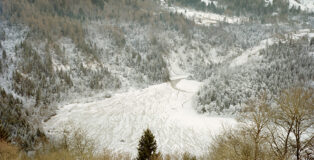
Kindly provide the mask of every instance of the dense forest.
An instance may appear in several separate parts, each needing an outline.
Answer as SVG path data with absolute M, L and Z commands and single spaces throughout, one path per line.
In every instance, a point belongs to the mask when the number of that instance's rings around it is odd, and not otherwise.
M 265 92 L 275 97 L 279 94 L 281 90 L 293 86 L 311 86 L 311 80 L 313 80 L 314 70 L 314 62 L 309 52 L 314 50 L 313 45 L 309 44 L 307 39 L 304 40 L 294 41 L 290 39 L 285 43 L 280 42 L 277 44 L 271 46 L 260 52 L 260 55 L 264 58 L 258 63 L 249 64 L 233 69 L 227 70 L 223 70 L 217 73 L 212 74 L 203 87 L 198 93 L 197 104 L 198 102 L 197 109 L 200 112 L 205 112 L 228 113 L 233 114 L 242 109 L 242 105 L 249 99 L 255 98 L 259 92 Z

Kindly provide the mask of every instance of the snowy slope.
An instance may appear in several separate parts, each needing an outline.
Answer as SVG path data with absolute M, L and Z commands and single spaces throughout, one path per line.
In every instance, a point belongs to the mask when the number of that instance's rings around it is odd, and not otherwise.
M 175 7 L 168 7 L 169 10 L 174 13 L 182 14 L 187 18 L 195 22 L 196 24 L 208 26 L 209 25 L 215 24 L 220 22 L 231 23 L 240 23 L 244 21 L 248 21 L 248 18 L 242 17 L 231 17 L 223 15 L 216 14 L 214 13 L 197 11 L 192 9 L 184 8 L 182 8 L 174 6 Z
M 218 134 L 223 124 L 230 126 L 236 124 L 235 120 L 231 118 L 215 117 L 211 117 L 204 115 L 199 115 L 192 107 L 192 99 L 201 84 L 200 82 L 185 80 L 177 80 L 171 83 L 165 83 L 152 86 L 148 88 L 115 95 L 111 98 L 97 101 L 90 103 L 80 103 L 67 105 L 62 107 L 57 111 L 57 115 L 44 124 L 44 128 L 47 134 L 54 137 L 58 137 L 63 129 L 72 126 L 88 131 L 88 136 L 95 138 L 98 151 L 101 151 L 105 147 L 116 152 L 126 152 L 131 153 L 133 157 L 136 156 L 138 141 L 144 129 L 150 128 L 156 137 L 158 148 L 163 154 L 174 154 L 188 151 L 189 152 L 198 155 L 204 154 L 210 144 L 211 136 Z
M 297 8 L 299 8 L 299 6 L 301 10 L 309 12 L 314 12 L 314 0 L 289 0 L 289 7 L 293 7 L 293 6 Z
M 301 10 L 309 12 L 314 12 L 314 0 L 289 0 L 289 6 L 290 8 L 293 7 L 299 8 L 299 6 Z M 213 0 L 201 0 L 204 2 L 208 5 L 208 3 L 212 3 L 216 5 L 217 5 L 217 1 Z M 273 3 L 273 0 L 265 0 L 266 4 Z
M 189 74 L 188 74 L 183 71 L 182 70 L 177 64 L 177 63 L 172 62 L 169 60 L 168 59 L 169 67 L 168 65 L 169 75 L 171 77 L 169 77 L 171 81 L 183 79 L 185 79 L 189 77 Z
M 28 32 L 28 28 L 20 26 L 15 26 L 9 27 L 8 28 L 6 23 L 0 21 L 0 28 L 4 30 L 6 34 L 5 39 L 6 40 L 0 41 L 2 48 L 0 48 L 0 59 L 2 62 L 6 67 L 3 68 L 3 73 L 0 73 L 0 87 L 4 89 L 7 92 L 14 95 L 14 96 L 18 98 L 23 98 L 18 95 L 13 92 L 12 93 L 11 85 L 11 81 L 12 80 L 7 77 L 12 77 L 13 71 L 15 70 L 16 66 L 16 62 L 18 58 L 15 53 L 15 47 L 23 42 Z M 7 55 L 6 59 L 3 59 L 2 54 L 3 50 L 5 50 Z
M 273 38 L 269 38 L 269 39 L 264 40 L 260 42 L 260 44 L 251 48 L 250 48 L 242 53 L 241 55 L 237 57 L 230 63 L 230 67 L 233 67 L 242 65 L 248 62 L 248 61 L 252 61 L 257 59 L 260 58 L 259 55 L 259 51 L 266 48 L 266 46 L 275 44 L 274 43 Z
M 301 38 L 305 36 L 309 36 L 309 40 L 314 34 L 313 32 L 312 34 L 310 29 L 303 29 L 298 31 L 297 31 L 286 34 L 285 34 L 283 40 L 279 35 L 278 37 L 274 36 L 274 37 L 263 40 L 258 45 L 248 49 L 242 53 L 242 54 L 231 61 L 230 66 L 230 67 L 234 67 L 242 65 L 248 62 L 254 61 L 261 58 L 259 55 L 259 52 L 264 49 L 268 46 L 272 45 L 279 42 L 280 41 L 283 43 L 285 43 L 287 39 L 291 38 L 292 39 L 296 40 Z
M 207 5 L 210 3 L 214 3 L 212 4 L 217 5 L 218 2 L 214 0 L 202 0 L 202 2 L 203 2 Z

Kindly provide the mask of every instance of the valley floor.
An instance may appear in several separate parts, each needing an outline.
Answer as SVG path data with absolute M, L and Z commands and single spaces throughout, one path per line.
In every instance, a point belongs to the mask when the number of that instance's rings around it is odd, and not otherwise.
M 237 124 L 233 118 L 215 117 L 198 114 L 192 107 L 192 103 L 193 97 L 201 84 L 200 82 L 182 79 L 178 79 L 171 82 L 151 86 L 147 88 L 114 95 L 113 97 L 97 101 L 85 103 L 77 103 L 64 106 L 57 111 L 57 115 L 53 117 L 47 122 L 44 125 L 45 132 L 52 138 L 59 137 L 64 129 L 71 130 L 78 128 L 85 130 L 88 137 L 94 139 L 97 151 L 101 152 L 105 148 L 118 152 L 125 152 L 129 153 L 134 157 L 137 153 L 137 147 L 139 139 L 144 129 L 150 128 L 154 134 L 157 142 L 158 148 L 163 154 L 176 154 L 185 152 L 189 152 L 197 155 L 201 155 L 207 152 L 211 141 L 211 137 L 219 133 L 223 126 L 231 126 Z

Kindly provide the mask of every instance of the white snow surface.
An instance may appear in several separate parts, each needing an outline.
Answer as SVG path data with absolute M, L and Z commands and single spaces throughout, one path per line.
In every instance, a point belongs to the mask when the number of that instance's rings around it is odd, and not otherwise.
M 273 4 L 273 0 L 265 0 L 266 4 L 268 5 L 269 4 Z
M 230 67 L 233 67 L 242 65 L 250 61 L 255 60 L 259 58 L 259 51 L 266 48 L 266 46 L 274 44 L 274 42 L 272 38 L 270 38 L 265 40 L 264 40 L 259 43 L 259 45 L 253 47 L 248 49 L 249 50 L 244 51 L 241 55 L 236 58 L 230 63 Z
M 130 91 L 125 93 L 117 94 L 110 98 L 87 103 L 77 103 L 64 106 L 59 108 L 56 115 L 44 124 L 44 129 L 47 134 L 54 138 L 59 137 L 64 129 L 73 127 L 82 129 L 87 131 L 87 136 L 95 140 L 97 151 L 101 152 L 105 148 L 109 149 L 116 153 L 124 152 L 129 153 L 134 157 L 137 155 L 137 146 L 144 129 L 150 128 L 155 136 L 158 146 L 158 150 L 165 154 L 176 154 L 185 152 L 189 152 L 199 156 L 206 153 L 211 141 L 211 137 L 218 134 L 221 130 L 223 126 L 231 127 L 235 125 L 236 121 L 232 118 L 224 117 L 211 117 L 207 115 L 199 115 L 192 107 L 192 100 L 195 93 L 201 85 L 201 82 L 179 79 L 174 81 L 166 83 L 151 86 L 145 89 Z
M 193 93 L 197 92 L 199 88 L 201 85 L 201 83 L 196 81 L 191 80 L 187 80 L 183 79 L 181 80 L 176 84 L 176 88 L 180 88 L 182 90 L 186 92 L 190 92 Z
M 209 12 L 204 12 L 198 11 L 191 9 L 186 8 L 182 8 L 175 6 L 171 6 L 173 7 L 167 7 L 170 12 L 181 14 L 182 14 L 187 18 L 194 21 L 195 23 L 200 25 L 209 26 L 220 22 L 231 23 L 241 23 L 245 21 L 248 21 L 248 18 L 244 17 L 231 17 L 217 14 Z
M 178 63 L 170 62 L 170 60 L 168 60 L 169 65 L 168 69 L 169 71 L 170 79 L 171 81 L 185 79 L 189 77 L 189 74 L 185 73 L 177 64 Z
M 308 12 L 314 12 L 314 0 L 289 0 L 289 7 L 292 8 L 292 7 L 299 8 L 299 6 L 301 10 Z M 213 0 L 201 0 L 207 4 L 205 5 L 207 5 L 212 2 L 216 5 L 217 5 L 217 1 Z M 265 0 L 265 1 L 267 5 L 269 4 L 273 4 L 273 0 Z
M 299 8 L 299 6 L 301 10 L 308 12 L 314 12 L 314 0 L 289 0 L 289 6 L 290 8 L 293 7 Z
M 203 2 L 207 5 L 211 3 L 214 3 L 212 4 L 216 5 L 219 3 L 217 1 L 213 0 L 202 0 L 202 2 Z

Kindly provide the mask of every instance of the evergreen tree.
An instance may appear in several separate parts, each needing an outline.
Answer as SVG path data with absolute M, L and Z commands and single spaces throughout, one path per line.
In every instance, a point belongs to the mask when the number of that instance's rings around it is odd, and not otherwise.
M 139 142 L 138 149 L 138 155 L 137 160 L 149 160 L 155 155 L 156 155 L 157 144 L 154 136 L 150 130 L 148 129 L 146 129 Z
M 5 59 L 6 59 L 7 55 L 5 50 L 3 50 L 2 54 L 2 58 Z
M 36 93 L 36 97 L 35 101 L 36 99 L 35 107 L 39 106 L 41 99 L 41 92 L 39 88 Z
M 92 2 L 95 6 L 96 5 L 102 9 L 104 9 L 104 0 L 92 0 Z
M 312 39 L 311 37 L 310 44 L 310 45 L 314 45 L 314 36 Z

